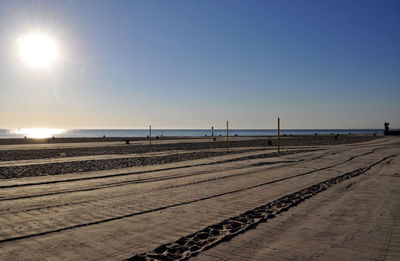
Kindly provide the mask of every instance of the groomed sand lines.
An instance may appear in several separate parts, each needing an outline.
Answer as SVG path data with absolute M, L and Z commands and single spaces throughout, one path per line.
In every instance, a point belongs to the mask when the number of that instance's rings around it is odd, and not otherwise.
M 214 225 L 287 195 L 359 168 L 366 168 L 378 159 L 395 155 L 396 147 L 389 144 L 378 145 L 366 143 L 359 147 L 347 147 L 342 145 L 334 147 L 322 147 L 317 150 L 311 151 L 304 149 L 299 153 L 282 155 L 277 157 L 269 151 L 244 152 L 216 157 L 129 168 L 4 180 L 1 184 L 0 197 L 0 255 L 8 259 L 20 259 L 29 254 L 33 261 L 48 258 L 68 260 L 81 259 L 120 260 L 155 248 Z
M 259 171 L 254 168 L 255 167 L 278 164 L 280 165 L 285 164 L 286 168 L 291 163 L 295 163 L 302 162 L 304 159 L 296 160 L 266 161 L 262 162 L 251 163 L 247 166 L 239 167 L 223 167 L 222 164 L 236 161 L 263 158 L 274 156 L 275 154 L 257 154 L 255 155 L 242 157 L 202 164 L 194 165 L 188 165 L 179 167 L 157 170 L 156 171 L 158 172 L 162 170 L 175 170 L 177 169 L 199 167 L 208 165 L 219 164 L 218 171 L 236 171 L 240 169 L 241 173 L 214 177 L 207 179 L 202 179 L 198 181 L 159 188 L 158 189 L 176 188 L 184 186 L 193 185 L 200 183 L 248 175 L 258 174 Z M 159 176 L 129 180 L 119 181 L 114 182 L 109 180 L 104 184 L 95 185 L 91 183 L 89 188 L 85 188 L 66 190 L 64 185 L 62 191 L 50 191 L 48 190 L 44 193 L 11 197 L 0 197 L 0 201 L 6 201 L 29 198 L 48 196 L 97 190 L 104 189 L 112 187 L 123 186 L 170 180 L 175 180 L 184 178 L 210 174 L 210 170 L 203 171 L 194 171 L 188 174 L 182 174 L 163 176 Z M 56 183 L 70 183 L 79 181 L 127 176 L 135 175 L 154 172 L 155 171 L 146 171 L 148 172 L 130 173 L 124 173 L 106 176 L 88 177 L 84 177 L 76 179 L 62 180 L 38 183 L 22 183 L 18 184 L 1 186 L 2 189 L 8 188 L 32 186 L 55 184 Z M 267 184 L 311 174 L 315 172 L 332 168 L 350 161 L 356 158 L 367 155 L 372 154 L 373 150 L 368 152 L 353 156 L 343 162 L 333 164 L 333 165 L 286 177 L 276 180 L 267 182 Z M 319 156 L 311 160 L 319 159 L 322 156 Z M 250 171 L 242 172 L 246 169 L 251 169 Z M 70 184 L 74 187 L 76 187 L 74 184 Z M 261 186 L 266 184 L 257 184 Z
M 106 155 L 131 154 L 136 153 L 145 153 L 149 152 L 148 142 L 146 145 L 138 144 L 125 145 L 121 142 L 118 146 L 109 145 L 97 146 L 87 146 L 83 144 L 76 145 L 76 143 L 71 143 L 71 147 L 62 147 L 66 145 L 62 143 L 46 144 L 27 144 L 25 149 L 19 149 L 19 145 L 0 145 L 0 161 L 40 159 L 63 157 Z M 344 136 L 336 140 L 331 136 L 324 136 L 314 137 L 310 136 L 302 137 L 283 137 L 281 140 L 281 145 L 286 147 L 291 146 L 308 146 L 331 145 L 344 144 L 378 140 L 382 137 L 377 137 L 362 135 L 356 135 L 352 136 Z M 203 139 L 191 139 L 190 142 L 181 142 L 181 140 L 174 140 L 156 141 L 160 144 L 153 144 L 151 151 L 154 152 L 169 150 L 201 150 L 208 149 L 225 148 L 225 141 L 218 140 L 215 142 Z M 270 137 L 257 138 L 239 137 L 230 137 L 230 148 L 247 147 L 259 147 L 264 148 L 268 147 L 267 142 L 268 140 L 272 142 L 272 147 L 276 147 L 276 138 Z
M 50 158 L 40 159 L 20 160 L 4 161 L 0 161 L 0 167 L 20 166 L 31 165 L 47 164 L 54 163 L 73 162 L 80 161 L 101 160 L 118 159 L 139 158 L 144 157 L 155 157 L 166 156 L 174 154 L 184 154 L 200 152 L 224 152 L 227 150 L 224 148 L 217 148 L 213 149 L 189 150 L 169 150 L 152 152 L 152 151 L 144 153 L 122 154 L 100 155 L 85 156 L 63 157 Z M 265 148 L 243 147 L 239 147 L 237 148 L 231 148 L 230 151 L 232 153 L 237 153 L 253 151 L 274 151 L 277 149 L 275 147 Z M 301 146 L 297 147 L 290 147 L 284 148 L 287 150 L 312 149 L 317 149 L 314 147 L 310 147 Z
M 258 225 L 256 229 L 252 229 L 214 247 L 200 253 L 190 260 L 230 260 L 234 259 L 247 260 L 340 260 L 400 260 L 400 193 L 400 157 L 396 156 L 377 165 L 362 175 L 352 178 L 334 186 L 284 213 L 278 215 L 274 218 Z
M 130 139 L 130 144 L 134 146 L 142 145 L 147 146 L 149 142 L 147 138 L 136 138 L 129 137 L 125 138 L 57 138 L 54 140 L 42 139 L 42 141 L 35 139 L 24 140 L 22 139 L 12 139 L 0 140 L 0 150 L 29 150 L 52 149 L 80 148 L 85 147 L 85 148 L 92 147 L 100 147 L 125 146 L 125 141 Z M 153 145 L 168 144 L 172 144 L 177 143 L 181 144 L 194 143 L 209 142 L 213 139 L 210 137 L 164 137 L 157 139 L 153 137 L 152 142 Z M 233 141 L 259 140 L 259 137 L 231 137 L 232 142 Z M 225 142 L 225 137 L 215 137 L 217 142 Z
M 49 175 L 57 175 L 69 173 L 83 172 L 103 170 L 123 168 L 128 168 L 138 166 L 154 165 L 175 162 L 205 158 L 215 157 L 223 155 L 227 155 L 225 151 L 197 151 L 199 152 L 181 153 L 170 153 L 160 156 L 152 156 L 147 155 L 139 157 L 123 157 L 95 160 L 71 160 L 64 162 L 60 161 L 55 163 L 49 163 L 27 164 L 8 166 L 0 166 L 0 178 L 7 179 L 17 177 L 27 177 Z M 291 150 L 283 150 L 281 154 L 284 155 L 306 151 L 311 151 L 316 149 L 300 150 L 293 149 Z M 271 157 L 277 154 L 274 152 L 270 152 L 268 153 L 258 153 L 259 155 L 253 157 Z M 232 154 L 256 151 L 253 149 L 248 149 L 246 150 L 234 150 L 230 152 Z
M 295 206 L 334 185 L 351 178 L 362 174 L 366 172 L 376 165 L 389 159 L 396 157 L 398 155 L 391 155 L 373 163 L 366 167 L 359 168 L 336 177 L 329 179 L 293 193 L 284 196 L 269 203 L 245 212 L 240 215 L 227 219 L 217 224 L 212 225 L 194 233 L 183 237 L 172 243 L 161 245 L 149 252 L 136 255 L 130 258 L 126 259 L 127 261 L 146 260 L 183 260 L 195 255 L 237 235 L 254 228 L 260 223 L 273 218 L 280 213 L 286 211 Z

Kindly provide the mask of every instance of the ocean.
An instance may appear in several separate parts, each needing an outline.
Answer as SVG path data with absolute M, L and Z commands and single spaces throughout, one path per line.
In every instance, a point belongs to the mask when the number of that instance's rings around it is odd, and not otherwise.
M 149 135 L 149 129 L 0 129 L 0 139 L 9 138 L 21 138 L 25 137 L 32 138 L 67 137 L 138 137 L 145 137 Z M 281 135 L 301 135 L 330 134 L 346 134 L 350 133 L 354 134 L 369 133 L 382 133 L 383 129 L 281 129 Z M 210 136 L 214 133 L 215 136 L 226 136 L 226 129 L 215 129 L 212 133 L 212 129 L 152 129 L 152 136 Z M 229 136 L 262 136 L 277 135 L 277 130 L 275 129 L 229 129 Z

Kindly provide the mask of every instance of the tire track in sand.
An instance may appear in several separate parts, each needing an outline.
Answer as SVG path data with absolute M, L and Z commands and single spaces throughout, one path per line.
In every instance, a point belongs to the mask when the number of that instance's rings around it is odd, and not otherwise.
M 181 202 L 155 208 L 137 212 L 127 214 L 95 221 L 84 223 L 74 225 L 52 230 L 13 237 L 2 239 L 0 241 L 2 243 L 14 241 L 40 236 L 51 234 L 73 229 L 94 225 L 99 224 L 110 222 L 122 219 L 140 215 L 159 211 L 175 207 L 191 204 L 197 202 L 219 197 L 240 192 L 271 184 L 276 183 L 283 181 L 288 180 L 302 176 L 308 175 L 315 172 L 332 168 L 332 166 L 322 168 L 290 176 L 269 181 L 238 189 L 216 194 L 192 200 Z M 344 163 L 338 163 L 334 165 L 336 166 Z M 388 158 L 393 157 L 392 155 Z M 344 161 L 347 162 L 348 160 Z
M 373 163 L 366 167 L 362 167 L 333 178 L 326 180 L 293 193 L 284 196 L 278 199 L 266 204 L 245 212 L 240 215 L 227 219 L 217 224 L 212 225 L 194 233 L 180 238 L 174 242 L 161 245 L 151 251 L 136 255 L 124 261 L 153 260 L 185 260 L 224 241 L 228 240 L 255 227 L 259 224 L 273 218 L 278 214 L 296 206 L 306 200 L 327 189 L 348 179 L 361 175 L 379 164 L 398 155 L 391 155 Z
M 77 181 L 90 180 L 106 178 L 126 176 L 141 174 L 170 170 L 182 169 L 186 168 L 204 166 L 218 164 L 231 162 L 251 159 L 273 157 L 278 155 L 275 151 L 271 153 L 265 153 L 257 154 L 249 156 L 245 156 L 224 160 L 208 163 L 192 164 L 175 167 L 164 168 L 144 171 L 129 172 L 113 174 L 101 175 L 99 176 L 85 177 L 66 179 L 57 180 L 41 182 L 32 182 L 15 184 L 7 185 L 0 185 L 0 189 L 6 188 L 21 187 L 29 186 L 44 185 L 61 183 Z M 281 155 L 285 155 L 298 153 L 305 152 L 318 151 L 316 150 L 292 150 L 288 151 L 281 152 Z M 68 172 L 63 174 L 69 174 Z
M 105 184 L 96 186 L 96 187 L 60 191 L 44 193 L 32 195 L 27 195 L 14 197 L 0 198 L 0 201 L 7 201 L 25 199 L 39 197 L 52 196 L 56 195 L 91 191 L 113 187 L 124 186 L 134 184 L 139 184 L 162 181 L 176 179 L 207 174 L 211 173 L 209 171 L 199 172 L 200 173 L 182 175 L 178 175 L 167 177 L 159 177 L 137 180 L 125 181 Z M 182 166 L 173 168 L 168 168 L 156 170 L 142 171 L 144 172 L 124 173 L 118 174 L 115 176 L 126 175 L 132 175 L 148 173 L 159 171 L 185 168 L 202 166 L 206 166 L 237 161 L 260 158 L 264 158 L 270 156 L 268 152 L 267 154 L 261 154 L 242 157 L 226 160 L 209 163 Z M 247 175 L 257 174 L 259 172 L 245 172 L 247 173 L 236 174 L 213 178 L 200 181 L 165 187 L 168 188 L 180 187 L 223 179 Z M 342 162 L 301 174 L 302 175 L 310 174 L 314 172 L 329 169 L 346 163 L 356 158 L 374 153 L 377 149 L 353 156 Z M 288 163 L 295 163 L 302 162 L 305 160 L 301 159 L 296 161 L 285 161 L 269 163 L 267 164 Z M 7 188 L 18 187 L 18 183 L 15 185 L 7 186 Z M 320 156 L 307 160 L 310 161 L 321 158 Z M 52 184 L 56 181 L 40 183 L 43 184 Z M 290 177 L 297 177 L 295 174 Z M 165 188 L 157 188 L 161 190 Z M 242 169 L 248 168 L 247 166 Z

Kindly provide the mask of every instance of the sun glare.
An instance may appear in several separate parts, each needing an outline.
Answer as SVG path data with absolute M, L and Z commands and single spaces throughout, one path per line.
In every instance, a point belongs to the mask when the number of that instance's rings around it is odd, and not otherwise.
M 24 62 L 28 65 L 37 68 L 45 68 L 50 66 L 57 59 L 58 55 L 58 50 L 54 40 L 49 37 L 49 36 L 44 34 L 32 33 L 33 34 L 28 34 L 22 37 L 17 40 L 19 48 L 20 55 Z
M 62 129 L 42 128 L 28 128 L 24 129 L 19 129 L 14 132 L 17 134 L 21 134 L 27 137 L 28 138 L 49 138 L 54 136 L 55 135 L 63 133 L 65 131 Z

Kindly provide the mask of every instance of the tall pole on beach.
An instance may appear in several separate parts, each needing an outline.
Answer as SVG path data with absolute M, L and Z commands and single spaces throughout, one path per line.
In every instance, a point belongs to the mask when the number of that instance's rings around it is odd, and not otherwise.
M 228 152 L 229 148 L 229 132 L 228 128 L 229 130 L 228 125 L 228 120 L 226 123 L 226 152 Z
M 151 125 L 149 125 L 149 140 L 150 150 L 152 148 L 151 137 Z
M 279 155 L 280 153 L 280 119 L 278 116 L 278 126 L 277 133 L 278 131 L 277 140 L 277 151 Z

